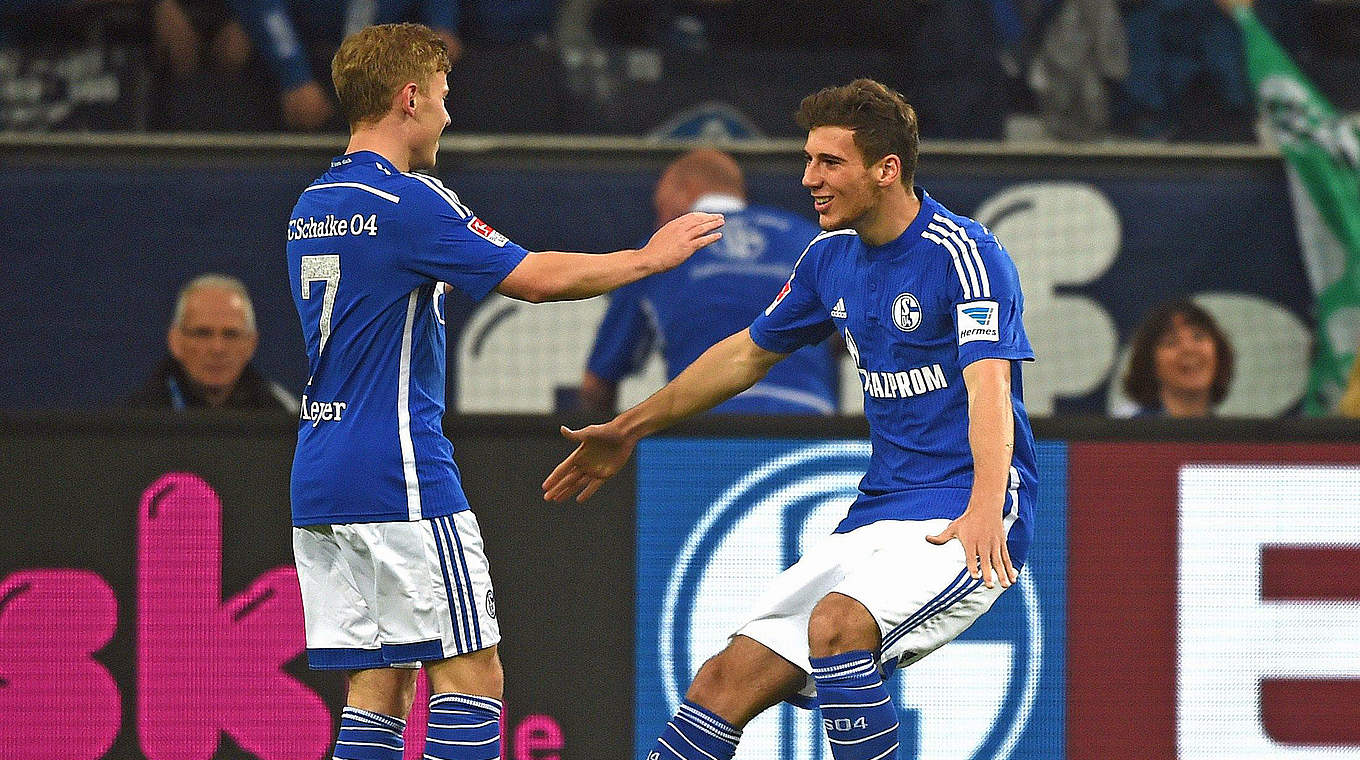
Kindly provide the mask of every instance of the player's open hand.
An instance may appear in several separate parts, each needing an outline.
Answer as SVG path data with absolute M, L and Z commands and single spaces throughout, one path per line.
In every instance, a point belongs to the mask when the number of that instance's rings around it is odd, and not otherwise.
M 979 511 L 968 509 L 961 516 L 953 521 L 940 534 L 925 537 L 931 544 L 942 545 L 957 538 L 963 546 L 967 568 L 972 579 L 982 579 L 986 588 L 993 588 L 998 578 L 1003 588 L 1009 587 L 1018 577 L 1018 573 L 1013 566 L 1008 551 L 1003 523 L 997 516 L 988 516 Z
M 589 426 L 580 430 L 572 430 L 564 426 L 559 429 L 564 437 L 578 444 L 577 448 L 549 475 L 542 485 L 545 501 L 563 501 L 575 495 L 577 502 L 583 502 L 596 492 L 604 482 L 618 472 L 627 461 L 635 445 L 635 441 L 629 439 L 606 424 Z
M 658 271 L 665 271 L 673 268 L 684 262 L 699 249 L 720 239 L 722 235 L 718 230 L 723 225 L 724 217 L 720 214 L 690 212 L 668 222 L 655 232 L 643 250 L 659 267 Z

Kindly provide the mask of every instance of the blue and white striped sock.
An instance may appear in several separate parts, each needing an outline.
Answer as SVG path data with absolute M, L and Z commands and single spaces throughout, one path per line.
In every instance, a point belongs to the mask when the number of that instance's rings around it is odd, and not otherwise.
M 434 694 L 430 697 L 429 719 L 424 757 L 432 760 L 497 760 L 500 756 L 500 720 L 502 712 L 502 701 L 487 697 L 449 692 Z
M 647 756 L 647 760 L 669 760 L 674 757 L 683 760 L 729 760 L 733 757 L 742 732 L 714 713 L 686 699 L 681 705 L 675 717 L 670 721 Z
M 334 760 L 401 760 L 405 746 L 403 736 L 406 720 L 349 706 L 342 709 L 340 727 L 333 756 Z
M 811 657 L 819 707 L 834 760 L 896 760 L 898 747 L 898 722 L 895 710 L 871 652 L 861 650 L 823 657 Z

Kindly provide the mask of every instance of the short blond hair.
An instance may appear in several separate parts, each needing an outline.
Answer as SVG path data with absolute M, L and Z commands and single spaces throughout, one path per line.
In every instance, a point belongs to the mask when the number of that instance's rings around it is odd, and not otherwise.
M 452 69 L 446 46 L 442 39 L 426 26 L 412 23 L 369 26 L 350 35 L 342 42 L 332 61 L 332 78 L 341 110 L 352 128 L 364 122 L 377 121 L 387 114 L 394 94 L 408 82 L 415 82 L 422 87 L 437 71 L 446 73 Z

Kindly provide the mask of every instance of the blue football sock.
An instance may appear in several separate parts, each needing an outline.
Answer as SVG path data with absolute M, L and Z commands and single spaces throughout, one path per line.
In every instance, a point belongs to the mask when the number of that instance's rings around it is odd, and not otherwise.
M 730 760 L 734 754 L 742 732 L 717 715 L 696 704 L 686 700 L 681 705 L 675 717 L 670 721 L 647 756 L 648 760 L 671 760 L 676 757 L 685 760 Z
M 828 656 L 811 658 L 819 708 L 835 760 L 896 760 L 898 747 L 898 722 L 895 710 L 871 652 L 861 650 Z
M 449 692 L 431 695 L 428 730 L 424 752 L 426 758 L 438 760 L 497 760 L 500 756 L 500 721 L 503 704 L 498 700 L 487 697 Z
M 334 760 L 401 760 L 404 750 L 403 734 L 406 724 L 405 720 L 391 716 L 372 712 L 347 705 L 342 711 L 340 727 L 333 756 Z

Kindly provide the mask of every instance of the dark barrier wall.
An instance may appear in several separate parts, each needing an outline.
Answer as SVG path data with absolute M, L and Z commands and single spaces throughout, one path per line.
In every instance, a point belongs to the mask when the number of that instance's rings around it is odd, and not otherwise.
M 288 488 L 293 426 L 230 417 L 200 424 L 156 417 L 46 418 L 0 422 L 0 500 L 8 524 L 0 534 L 0 716 L 0 759 L 150 758 L 165 760 L 259 757 L 274 760 L 317 758 L 327 752 L 344 692 L 340 675 L 309 672 L 304 663 L 299 591 L 291 564 Z M 544 504 L 537 486 L 564 452 L 552 423 L 540 421 L 456 438 L 460 469 L 483 528 L 495 584 L 507 683 L 506 758 L 596 757 L 595 748 L 624 748 L 631 742 L 632 561 L 630 475 L 585 507 Z
M 1360 752 L 1360 588 L 1353 579 L 1360 552 L 1360 425 L 1135 422 L 1062 424 L 1041 420 L 1039 532 L 1021 583 L 961 639 L 894 678 L 904 742 L 925 757 L 956 756 L 967 760 L 1264 759 Z M 306 671 L 286 512 L 292 426 L 236 417 L 62 416 L 0 416 L 0 497 L 7 523 L 0 542 L 0 758 L 19 760 L 263 758 L 277 760 L 324 757 L 343 694 L 338 677 Z M 623 760 L 654 736 L 676 692 L 769 575 L 829 528 L 864 466 L 863 421 L 819 420 L 815 438 L 799 420 L 707 420 L 644 444 L 635 465 L 585 506 L 542 504 L 537 484 L 567 450 L 550 418 L 452 419 L 449 430 L 493 563 L 507 677 L 506 753 L 516 760 Z M 807 714 L 780 709 L 750 728 L 745 758 L 826 757 Z M 407 757 L 418 757 L 420 741 L 412 734 Z
M 918 178 L 928 191 L 958 212 L 976 215 L 1003 238 L 1018 262 L 1026 291 L 1027 330 L 1044 361 L 1026 373 L 1028 398 L 1035 413 L 1100 412 L 1122 345 L 1148 307 L 1172 295 L 1213 294 L 1240 353 L 1235 391 L 1249 395 L 1233 412 L 1272 415 L 1289 410 L 1303 389 L 1312 302 L 1302 270 L 1284 175 L 1278 159 L 1118 156 L 1079 158 L 927 152 Z M 0 278 L 10 284 L 0 296 L 7 327 L 0 336 L 0 408 L 85 407 L 114 403 L 140 384 L 165 350 L 165 333 L 176 289 L 191 276 L 212 270 L 241 276 L 255 296 L 262 338 L 257 364 L 296 392 L 305 380 L 305 359 L 282 260 L 286 220 L 299 191 L 325 168 L 329 151 L 28 151 L 0 149 Z M 601 251 L 634 245 L 649 230 L 651 186 L 658 167 L 670 154 L 659 150 L 615 156 L 564 151 L 444 152 L 440 174 L 482 218 L 526 247 Z M 811 215 L 795 147 L 786 154 L 745 156 L 753 199 Z M 459 320 L 452 318 L 450 354 L 454 358 Z M 449 389 L 455 394 L 460 375 L 455 367 Z M 495 411 L 533 411 L 524 405 Z

